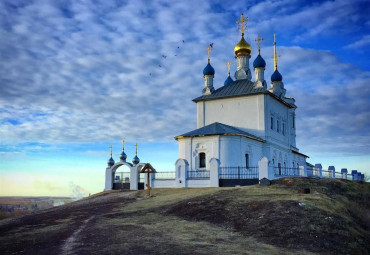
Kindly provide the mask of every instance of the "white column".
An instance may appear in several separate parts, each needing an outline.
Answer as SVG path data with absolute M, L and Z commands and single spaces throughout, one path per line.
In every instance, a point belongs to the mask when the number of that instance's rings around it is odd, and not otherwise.
M 139 175 L 138 168 L 139 165 L 135 165 L 135 166 L 130 167 L 130 190 L 138 190 L 138 183 L 139 177 L 138 179 Z
M 322 165 L 320 164 L 315 164 L 315 168 L 318 170 L 318 177 L 322 178 Z
M 268 161 L 267 157 L 263 157 L 258 163 L 259 171 L 259 180 L 263 179 L 261 178 L 266 178 L 270 180 L 275 179 L 274 173 L 273 172 L 273 168 L 272 164 L 269 164 L 269 159 Z
M 210 187 L 219 187 L 219 169 L 220 163 L 218 159 L 214 158 L 213 158 L 209 161 L 210 169 Z
M 113 186 L 113 180 L 112 169 L 109 167 L 106 168 L 105 177 L 105 189 L 104 189 L 105 191 L 112 190 Z
M 346 168 L 342 168 L 341 171 L 342 177 L 343 179 L 347 179 L 347 175 L 348 171 Z
M 187 161 L 184 159 L 178 159 L 175 164 L 176 171 L 175 176 L 176 174 L 175 185 L 177 187 L 186 187 L 186 173 L 189 169 L 189 165 Z
M 333 166 L 329 166 L 328 170 L 332 173 L 331 174 L 332 178 L 335 178 L 335 167 Z

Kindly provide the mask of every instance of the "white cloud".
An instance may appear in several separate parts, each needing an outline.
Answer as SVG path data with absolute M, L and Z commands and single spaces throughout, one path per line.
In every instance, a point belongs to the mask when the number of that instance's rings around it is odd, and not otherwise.
M 239 39 L 234 21 L 228 22 L 240 14 L 239 4 L 233 3 L 227 6 L 222 1 L 218 3 L 221 12 L 207 1 L 175 2 L 155 1 L 151 2 L 131 1 L 124 3 L 90 2 L 38 1 L 22 7 L 10 7 L 13 3 L 0 3 L 0 13 L 5 19 L 1 22 L 0 47 L 1 56 L 0 69 L 0 120 L 1 144 L 12 144 L 34 142 L 52 144 L 100 142 L 120 139 L 148 141 L 171 141 L 174 136 L 195 128 L 196 105 L 190 100 L 200 95 L 203 85 L 202 70 L 206 62 L 206 46 L 211 42 L 216 43 L 211 62 L 216 70 L 215 84 L 218 88 L 226 78 L 225 62 L 233 57 L 233 46 Z M 297 97 L 298 116 L 301 123 L 298 141 L 303 145 L 310 134 L 318 138 L 303 149 L 314 150 L 321 146 L 322 142 L 343 152 L 353 145 L 348 141 L 370 135 L 365 127 L 368 123 L 366 107 L 370 103 L 365 99 L 369 92 L 365 87 L 369 80 L 369 73 L 342 62 L 329 52 L 292 47 L 279 47 L 282 56 L 279 66 L 290 95 Z M 342 22 L 347 24 L 340 27 L 340 31 L 352 30 L 354 22 L 343 22 L 350 16 L 363 17 L 355 11 L 359 8 L 342 1 L 302 5 L 299 1 L 265 1 L 254 5 L 246 4 L 250 18 L 250 38 L 261 32 L 271 34 L 276 29 L 288 35 L 295 33 L 293 37 L 296 41 L 324 33 L 333 33 Z M 271 75 L 272 47 L 266 47 L 261 50 L 268 64 L 266 78 Z M 343 125 L 350 115 L 356 121 L 356 125 Z M 363 145 L 361 141 L 355 151 L 364 153 Z M 336 146 L 334 135 L 341 138 L 341 146 Z

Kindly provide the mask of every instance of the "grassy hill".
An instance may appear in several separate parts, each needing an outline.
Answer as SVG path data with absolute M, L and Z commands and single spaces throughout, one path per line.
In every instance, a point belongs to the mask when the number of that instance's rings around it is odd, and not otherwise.
M 103 192 L 82 200 L 14 219 L 7 219 L 0 221 L 0 254 L 165 254 L 370 254 L 370 184 L 341 180 L 302 178 L 286 178 L 273 181 L 273 185 L 268 187 L 252 186 L 229 188 L 173 189 L 154 189 L 151 197 L 147 197 L 143 191 L 127 192 Z M 310 188 L 311 194 L 301 194 L 302 188 Z

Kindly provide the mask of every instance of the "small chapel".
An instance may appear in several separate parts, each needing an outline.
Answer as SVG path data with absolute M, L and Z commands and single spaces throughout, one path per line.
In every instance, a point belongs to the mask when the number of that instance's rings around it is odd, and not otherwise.
M 241 35 L 239 42 L 235 45 L 234 50 L 236 62 L 236 70 L 233 79 L 230 73 L 231 62 L 227 62 L 228 74 L 224 83 L 216 89 L 213 83 L 216 70 L 212 67 L 210 55 L 213 45 L 208 46 L 208 60 L 203 70 L 204 86 L 199 97 L 193 99 L 197 110 L 196 114 L 197 128 L 193 130 L 175 137 L 178 143 L 178 159 L 175 164 L 175 170 L 172 177 L 162 178 L 159 173 L 153 175 L 151 187 L 213 187 L 257 184 L 262 178 L 273 179 L 282 176 L 307 176 L 307 167 L 313 167 L 305 161 L 309 157 L 300 152 L 296 145 L 296 134 L 295 111 L 297 107 L 293 97 L 287 97 L 282 75 L 278 69 L 278 61 L 276 37 L 274 33 L 274 71 L 271 75 L 271 81 L 265 80 L 265 71 L 266 63 L 261 54 L 260 45 L 263 39 L 258 36 L 256 40 L 258 48 L 258 54 L 250 65 L 252 47 L 244 38 L 248 18 L 242 14 L 241 18 L 237 21 Z M 114 181 L 114 173 L 119 165 L 111 157 L 108 163 L 106 179 L 106 189 L 112 189 Z M 120 164 L 129 164 L 131 173 L 138 175 L 140 169 L 137 154 L 132 163 L 126 163 L 126 154 L 123 159 Z M 137 182 L 141 177 L 130 177 Z M 254 70 L 254 80 L 251 79 Z

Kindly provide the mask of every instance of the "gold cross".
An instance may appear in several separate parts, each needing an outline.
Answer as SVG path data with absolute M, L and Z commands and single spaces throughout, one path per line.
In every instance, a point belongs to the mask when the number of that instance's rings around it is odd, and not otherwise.
M 135 155 L 137 155 L 137 153 L 138 143 L 135 144 L 136 150 L 135 148 L 136 152 L 135 150 Z
M 210 52 L 212 49 L 211 45 L 210 47 L 209 45 L 206 50 L 208 55 L 208 63 L 210 63 Z
M 230 76 L 230 67 L 232 63 L 233 62 L 228 61 L 226 64 L 226 65 L 228 68 L 228 76 Z
M 124 147 L 125 139 L 122 139 L 122 149 L 124 152 Z
M 256 36 L 258 37 L 254 40 L 257 42 L 258 48 L 258 53 L 260 56 L 260 47 L 261 43 L 263 40 L 264 39 L 259 36 Z
M 244 19 L 244 15 L 242 12 L 240 20 L 235 21 L 239 24 L 239 29 L 243 37 L 245 30 L 246 32 L 247 27 L 246 22 L 248 21 L 248 17 L 245 17 Z
M 112 150 L 113 146 L 111 144 L 110 146 L 111 151 L 110 154 L 112 158 Z

